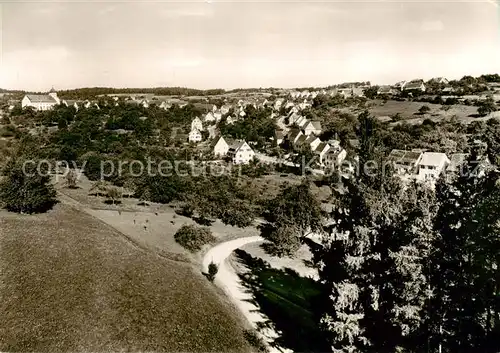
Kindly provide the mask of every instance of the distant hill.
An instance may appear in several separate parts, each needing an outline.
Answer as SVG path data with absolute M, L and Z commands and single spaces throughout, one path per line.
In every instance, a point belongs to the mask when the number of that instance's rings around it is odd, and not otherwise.
M 145 94 L 153 94 L 157 96 L 203 96 L 216 95 L 225 93 L 225 90 L 221 89 L 202 90 L 180 87 L 167 87 L 145 88 L 122 88 L 100 87 L 93 87 L 91 88 L 82 88 L 58 91 L 58 94 L 69 99 L 83 99 L 94 98 L 100 95 L 113 94 L 136 94 L 139 92 Z

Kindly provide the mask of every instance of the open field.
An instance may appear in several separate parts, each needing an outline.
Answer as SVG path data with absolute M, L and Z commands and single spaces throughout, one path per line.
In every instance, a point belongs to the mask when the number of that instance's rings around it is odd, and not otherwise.
M 176 351 L 204 352 L 211 351 L 249 351 L 243 337 L 241 322 L 230 306 L 217 297 L 217 290 L 188 264 L 161 259 L 153 253 L 136 247 L 115 230 L 89 215 L 62 204 L 46 214 L 29 216 L 0 212 L 0 351 L 30 351 L 53 352 L 84 351 Z
M 420 123 L 427 118 L 436 121 L 445 119 L 449 119 L 455 115 L 459 121 L 467 124 L 473 121 L 487 120 L 491 117 L 496 116 L 495 113 L 485 117 L 476 117 L 477 113 L 477 107 L 464 105 L 451 105 L 448 111 L 443 110 L 441 105 L 421 102 L 401 101 L 389 100 L 385 103 L 381 100 L 373 100 L 368 102 L 370 115 L 371 114 L 376 117 L 380 117 L 391 116 L 399 113 L 404 121 L 415 124 Z M 417 112 L 423 105 L 427 105 L 431 109 L 429 113 L 421 115 Z M 341 111 L 350 111 L 349 107 L 348 109 L 341 109 Z

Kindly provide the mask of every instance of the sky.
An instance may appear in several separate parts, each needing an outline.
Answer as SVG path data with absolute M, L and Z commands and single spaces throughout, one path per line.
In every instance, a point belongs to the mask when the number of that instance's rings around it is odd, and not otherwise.
M 104 86 L 111 87 L 151 87 L 178 86 L 196 88 L 296 87 L 325 86 L 346 82 L 370 80 L 374 84 L 390 84 L 402 80 L 443 76 L 450 78 L 500 72 L 500 12 L 498 0 L 470 1 L 384 1 L 380 0 L 352 1 L 227 1 L 207 0 L 202 2 L 117 0 L 55 1 L 0 1 L 0 88 L 48 91 L 52 86 L 57 89 Z

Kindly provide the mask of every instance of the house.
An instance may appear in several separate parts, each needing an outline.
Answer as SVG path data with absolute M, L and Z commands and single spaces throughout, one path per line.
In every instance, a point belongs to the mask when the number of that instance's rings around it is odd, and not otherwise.
M 314 151 L 321 142 L 321 140 L 317 137 L 316 136 L 311 134 L 312 135 L 307 136 L 306 140 L 303 142 L 308 145 L 309 145 L 312 151 Z
M 291 144 L 295 144 L 297 141 L 299 137 L 303 135 L 302 131 L 301 131 L 297 129 L 291 129 L 288 135 L 288 140 L 289 140 Z
M 424 181 L 429 180 L 434 180 L 438 178 L 445 171 L 446 167 L 450 164 L 450 160 L 448 158 L 445 153 L 428 152 L 424 152 L 421 159 L 418 163 L 418 174 L 417 178 Z
M 402 91 L 403 91 L 406 86 L 408 82 L 406 81 L 401 81 L 397 83 L 394 86 L 394 88 L 398 89 Z
M 317 135 L 321 134 L 322 129 L 321 128 L 321 123 L 318 121 L 309 121 L 309 122 L 305 124 L 303 128 L 304 130 L 305 135 L 308 135 L 313 134 Z
M 215 122 L 216 120 L 216 119 L 212 112 L 209 112 L 205 115 L 204 120 L 206 122 Z
M 220 157 L 226 156 L 228 152 L 229 148 L 229 146 L 225 139 L 221 136 L 218 140 L 214 146 L 213 151 L 214 155 Z
M 305 98 L 304 101 L 302 103 L 298 104 L 298 108 L 301 110 L 304 110 L 311 107 L 312 106 Z
M 224 115 L 228 113 L 229 113 L 230 109 L 229 106 L 225 105 L 223 105 L 222 107 L 221 105 L 220 112 L 223 116 Z
M 419 80 L 417 81 L 413 81 L 409 83 L 407 83 L 404 87 L 404 91 L 411 92 L 425 92 L 426 88 L 423 82 L 424 81 Z
M 281 145 L 283 142 L 285 138 L 285 133 L 282 131 L 276 131 L 275 134 L 276 141 L 277 145 Z
M 25 95 L 21 102 L 21 107 L 23 108 L 28 107 L 32 107 L 37 110 L 49 110 L 60 103 L 60 100 L 57 95 L 57 92 L 52 88 L 47 95 L 29 94 Z
M 283 99 L 276 99 L 275 103 L 274 104 L 274 108 L 275 110 L 279 110 L 281 107 L 284 101 Z
M 196 127 L 189 132 L 188 139 L 189 142 L 193 142 L 196 143 L 201 142 L 202 138 L 201 132 Z
M 393 166 L 397 174 L 416 174 L 418 171 L 418 165 L 422 158 L 423 152 L 419 151 L 410 151 L 394 149 L 390 153 L 387 159 Z
M 232 116 L 228 116 L 226 119 L 226 124 L 231 125 L 235 123 L 235 122 L 239 120 L 237 117 Z
M 201 119 L 199 117 L 195 117 L 192 121 L 191 126 L 191 131 L 195 129 L 200 130 L 198 131 L 203 131 L 203 125 Z
M 453 87 L 449 86 L 446 87 L 441 90 L 442 93 L 450 94 L 448 93 L 454 93 L 455 91 L 455 89 Z
M 63 100 L 62 103 L 63 104 L 67 107 L 74 107 L 77 112 L 79 108 L 78 104 L 78 101 L 74 100 Z
M 295 124 L 302 128 L 308 123 L 308 119 L 302 116 L 300 116 L 295 122 Z
M 159 103 L 159 108 L 161 108 L 167 110 L 171 108 L 172 104 L 166 102 L 168 101 L 161 101 L 160 105 Z
M 317 148 L 313 151 L 319 158 L 319 163 L 320 165 L 324 165 L 324 158 L 326 154 L 330 148 L 330 146 L 328 143 L 322 142 L 316 147 Z
M 209 139 L 214 139 L 217 135 L 217 129 L 215 125 L 211 125 L 213 126 L 209 126 L 208 125 L 207 130 L 209 134 Z
M 398 90 L 393 88 L 390 86 L 380 86 L 378 90 L 377 91 L 377 95 L 396 95 L 400 92 Z
M 450 83 L 449 82 L 446 78 L 442 77 L 438 77 L 434 78 L 433 77 L 430 81 L 429 79 L 429 83 L 434 84 L 442 84 L 446 85 Z
M 222 118 L 222 114 L 219 112 L 215 112 L 214 114 L 213 112 L 214 119 L 215 117 L 216 122 L 220 122 L 220 121 Z
M 294 113 L 290 115 L 289 114 L 288 121 L 290 125 L 296 123 L 297 123 L 297 121 L 303 117 L 296 113 Z
M 341 145 L 336 141 L 337 142 L 335 146 L 330 145 L 330 150 L 329 148 L 323 158 L 323 166 L 324 164 L 325 169 L 333 170 L 341 166 L 347 155 L 347 151 L 343 148 L 339 146 Z
M 296 146 L 300 146 L 305 144 L 305 140 L 306 141 L 308 136 L 304 135 L 302 135 L 296 140 L 295 144 Z
M 232 160 L 233 164 L 247 164 L 255 158 L 255 153 L 252 149 L 244 140 L 239 140 L 232 143 L 229 147 L 227 154 Z

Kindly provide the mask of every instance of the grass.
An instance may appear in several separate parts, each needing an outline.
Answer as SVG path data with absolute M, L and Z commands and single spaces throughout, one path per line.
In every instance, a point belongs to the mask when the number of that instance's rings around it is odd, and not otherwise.
M 89 351 L 188 351 L 193 352 L 248 351 L 249 347 L 245 340 L 239 319 L 232 308 L 224 305 L 213 286 L 188 264 L 161 259 L 153 253 L 136 247 L 115 230 L 92 217 L 61 203 L 46 214 L 29 216 L 0 212 L 0 351 L 29 351 L 52 352 Z

